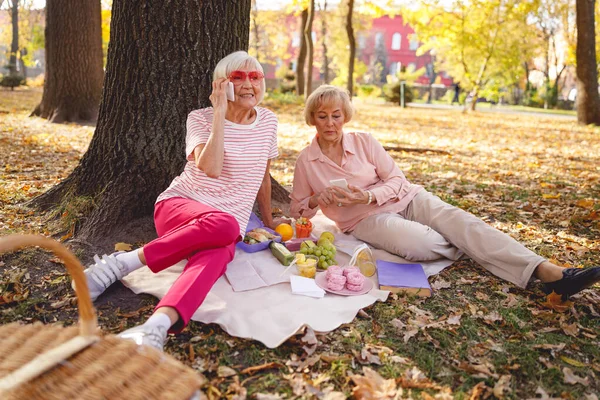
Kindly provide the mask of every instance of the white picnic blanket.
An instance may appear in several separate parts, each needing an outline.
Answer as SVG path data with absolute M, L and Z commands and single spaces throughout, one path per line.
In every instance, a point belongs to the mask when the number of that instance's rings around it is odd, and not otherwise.
M 378 290 L 376 275 L 374 275 L 374 289 L 367 294 L 356 296 L 343 296 L 327 294 L 321 299 L 292 294 L 289 281 L 281 283 L 246 291 L 235 292 L 225 276 L 220 277 L 201 306 L 192 317 L 194 321 L 217 324 L 230 335 L 259 341 L 269 348 L 277 347 L 289 338 L 306 327 L 310 327 L 317 332 L 329 332 L 354 319 L 359 310 L 372 304 L 376 301 L 386 301 L 389 292 Z M 183 261 L 155 275 L 147 267 L 135 271 L 124 278 L 123 283 L 135 293 L 147 293 L 159 298 L 163 297 L 181 272 L 186 262 Z M 338 250 L 336 260 L 341 264 L 347 263 L 353 250 L 362 243 L 352 236 L 341 233 L 334 223 L 319 212 L 312 220 L 314 226 L 313 235 L 318 237 L 322 231 L 328 230 L 336 235 L 335 244 Z M 272 264 L 279 272 L 284 269 L 268 250 L 250 254 L 237 249 L 234 261 L 250 260 L 255 265 L 264 262 L 266 266 Z M 436 274 L 451 264 L 452 260 L 443 259 L 422 264 L 428 276 Z M 381 250 L 373 250 L 374 258 L 388 261 L 407 262 L 401 258 Z

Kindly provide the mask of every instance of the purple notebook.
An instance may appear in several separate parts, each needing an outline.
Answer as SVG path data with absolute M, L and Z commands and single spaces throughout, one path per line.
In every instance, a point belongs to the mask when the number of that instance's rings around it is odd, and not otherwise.
M 380 290 L 388 290 L 394 293 L 406 293 L 415 294 L 419 296 L 427 297 L 431 296 L 432 291 L 422 266 L 421 264 L 403 264 L 380 260 L 376 260 L 379 285 Z

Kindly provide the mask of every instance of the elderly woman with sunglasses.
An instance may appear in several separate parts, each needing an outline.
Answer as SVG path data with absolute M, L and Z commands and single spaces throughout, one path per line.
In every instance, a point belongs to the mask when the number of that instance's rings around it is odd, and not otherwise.
M 113 283 L 132 271 L 147 265 L 150 270 L 156 273 L 182 260 L 187 259 L 184 270 L 157 306 L 153 314 L 146 323 L 123 332 L 119 336 L 162 349 L 168 332 L 179 333 L 187 324 L 218 278 L 223 275 L 229 262 L 233 259 L 236 243 L 245 230 L 256 198 L 265 224 L 270 227 L 277 226 L 271 215 L 271 189 L 269 169 L 271 159 L 278 156 L 277 139 L 277 118 L 271 111 L 257 106 L 265 94 L 264 72 L 258 61 L 242 50 L 229 55 L 219 62 L 214 71 L 210 100 L 213 106 L 193 111 L 188 115 L 185 154 L 187 162 L 183 171 L 158 198 L 155 205 L 154 217 L 158 238 L 137 250 L 95 257 L 95 263 L 85 270 L 91 295 L 94 300 Z M 227 89 L 233 83 L 233 98 L 228 100 Z
M 411 261 L 427 261 L 444 257 L 455 260 L 466 254 L 496 276 L 525 288 L 533 276 L 543 281 L 542 288 L 547 293 L 554 291 L 566 298 L 600 281 L 600 267 L 581 269 L 559 267 L 531 251 L 507 235 L 495 229 L 473 215 L 444 202 L 418 185 L 410 183 L 381 144 L 368 133 L 344 132 L 344 125 L 352 119 L 353 109 L 347 92 L 333 86 L 323 85 L 313 92 L 306 101 L 305 118 L 308 125 L 316 127 L 316 134 L 310 145 L 299 153 L 295 168 L 291 201 L 291 216 L 312 218 L 319 209 L 341 229 L 366 242 Z M 344 178 L 348 183 L 348 190 L 330 185 L 331 180 Z

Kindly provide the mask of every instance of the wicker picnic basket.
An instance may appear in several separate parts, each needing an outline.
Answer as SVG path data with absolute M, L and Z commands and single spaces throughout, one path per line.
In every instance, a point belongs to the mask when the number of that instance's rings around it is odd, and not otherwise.
M 0 326 L 0 399 L 13 399 L 188 399 L 197 391 L 202 382 L 199 375 L 173 358 L 153 348 L 138 345 L 132 341 L 121 339 L 113 335 L 101 335 L 81 264 L 68 249 L 56 241 L 37 235 L 11 235 L 0 239 L 0 253 L 28 246 L 39 246 L 51 250 L 64 261 L 68 271 L 75 282 L 79 314 L 79 325 L 67 328 L 37 323 L 26 325 L 16 323 Z

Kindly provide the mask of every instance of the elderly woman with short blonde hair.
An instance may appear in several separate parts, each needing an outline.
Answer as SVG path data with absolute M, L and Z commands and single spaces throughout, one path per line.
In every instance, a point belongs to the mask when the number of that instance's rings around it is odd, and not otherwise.
M 186 163 L 184 170 L 156 200 L 154 218 L 158 239 L 134 251 L 94 257 L 96 261 L 85 272 L 93 301 L 112 284 L 127 274 L 146 265 L 153 272 L 157 273 L 182 260 L 187 260 L 184 270 L 156 307 L 153 314 L 146 323 L 123 332 L 121 336 L 162 350 L 168 331 L 177 333 L 185 327 L 218 278 L 224 274 L 227 264 L 234 258 L 235 244 L 244 234 L 256 198 L 266 226 L 275 227 L 277 223 L 271 218 L 271 205 L 270 160 L 278 156 L 277 137 L 277 117 L 270 111 L 258 106 L 265 93 L 263 69 L 258 61 L 242 50 L 231 54 L 221 60 L 214 69 L 211 99 L 212 107 L 195 110 L 188 115 L 185 151 Z M 228 89 L 233 97 L 228 98 Z
M 301 151 L 296 162 L 291 199 L 291 216 L 312 218 L 319 209 L 343 231 L 365 242 L 411 261 L 427 261 L 443 258 L 458 260 L 464 253 L 495 275 L 524 289 L 534 276 L 543 282 L 542 289 L 548 293 L 555 292 L 566 298 L 600 281 L 600 267 L 581 269 L 559 267 L 528 249 L 509 236 L 495 229 L 473 215 L 444 202 L 418 185 L 410 183 L 391 157 L 374 137 L 368 133 L 343 131 L 344 126 L 353 117 L 353 109 L 347 92 L 333 86 L 323 85 L 313 92 L 306 101 L 305 118 L 308 125 L 316 128 L 316 134 L 309 146 Z M 347 179 L 348 190 L 329 184 L 335 179 Z

